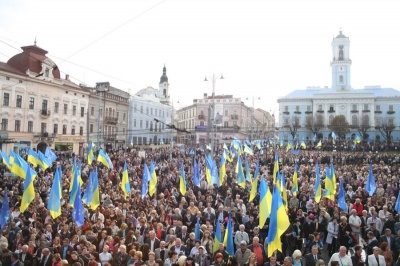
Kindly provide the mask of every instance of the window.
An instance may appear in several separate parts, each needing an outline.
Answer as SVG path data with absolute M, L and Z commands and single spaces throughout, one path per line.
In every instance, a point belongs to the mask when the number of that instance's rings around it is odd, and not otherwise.
M 90 124 L 90 133 L 93 133 L 94 129 L 94 125 L 92 124 Z
M 42 112 L 45 112 L 47 115 L 47 109 L 48 101 L 45 99 L 43 99 L 42 102 Z
M 393 112 L 394 108 L 393 110 L 393 105 L 389 105 L 389 111 L 392 112 Z
M 59 102 L 55 102 L 54 111 L 54 113 L 58 113 L 59 111 Z
M 67 134 L 67 125 L 63 125 L 63 127 L 62 134 L 65 135 Z
M 363 110 L 369 110 L 369 104 L 364 104 L 363 106 Z
M 204 126 L 204 121 L 200 121 L 200 126 Z
M 377 127 L 381 127 L 382 125 L 382 119 L 380 118 L 375 118 L 375 126 Z
M 329 107 L 329 111 L 334 111 L 334 105 L 331 104 Z
M 352 110 L 355 111 L 359 110 L 358 109 L 358 108 L 357 104 L 353 104 L 352 106 Z
M 146 130 L 149 126 L 149 121 L 146 121 Z
M 123 113 L 123 121 L 127 120 L 126 119 L 126 113 Z M 160 113 L 161 115 L 161 112 Z
M 321 111 L 323 110 L 322 105 L 318 105 L 318 110 Z
M 8 130 L 8 119 L 2 119 L 1 128 L 2 131 L 4 131 Z
M 28 131 L 29 133 L 33 132 L 33 121 L 28 121 Z
M 48 66 L 45 70 L 45 77 L 49 77 L 49 69 Z
M 29 104 L 29 109 L 33 110 L 34 109 L 34 105 L 35 99 L 34 97 L 30 97 Z
M 311 112 L 311 106 L 307 106 L 307 111 L 310 112 Z
M 362 119 L 362 125 L 365 126 L 369 126 L 369 116 L 368 115 L 364 115 Z
M 116 117 L 118 122 L 119 118 L 119 112 L 117 112 L 117 116 Z
M 67 115 L 68 109 L 68 104 L 64 104 L 64 113 L 63 111 L 64 115 Z
M 137 110 L 137 104 L 135 102 L 134 107 L 134 112 L 138 111 Z
M 21 95 L 17 95 L 16 103 L 16 107 L 19 108 L 23 107 L 22 106 L 22 96 Z
M 153 115 L 153 108 L 150 108 L 150 114 Z
M 76 116 L 76 107 L 77 106 L 73 105 L 73 116 Z
M 224 127 L 228 127 L 229 126 L 229 122 L 228 121 L 224 121 Z
M 81 117 L 84 117 L 84 109 L 86 108 L 82 107 L 81 108 Z
M 54 134 L 58 134 L 58 124 L 54 124 L 53 127 L 53 132 Z
M 228 116 L 228 109 L 225 109 L 225 116 Z
M 387 126 L 394 126 L 394 119 L 393 118 L 389 118 L 388 120 L 387 118 Z
M 21 128 L 21 120 L 15 120 L 15 130 L 16 132 L 20 132 Z
M 3 102 L 3 106 L 9 106 L 9 93 L 4 93 Z
M 143 126 L 143 122 L 144 121 L 140 120 L 140 128 L 144 127 Z
M 237 113 L 237 109 L 235 109 L 237 108 L 233 109 L 233 113 L 236 114 Z
M 288 106 L 284 106 L 284 112 L 288 112 L 289 111 Z
M 150 108 L 146 107 L 146 114 L 149 114 L 149 109 Z
M 75 135 L 75 125 L 72 125 L 71 131 L 71 135 Z
M 380 111 L 380 105 L 376 105 L 375 107 L 375 111 Z
M 288 126 L 289 124 L 289 119 L 288 118 L 284 118 L 284 126 Z
M 300 111 L 300 107 L 298 106 L 296 106 L 296 112 L 299 112 Z
M 80 126 L 80 134 L 82 137 L 83 133 L 83 128 L 84 127 Z
M 339 83 L 343 83 L 344 81 L 343 77 L 341 74 L 339 77 Z
M 133 122 L 133 127 L 136 127 L 136 119 L 134 119 Z
M 352 125 L 354 126 L 358 126 L 358 117 L 355 115 L 353 115 L 352 118 Z
M 41 123 L 41 133 L 47 133 L 47 124 L 45 123 Z
M 94 106 L 91 106 L 91 112 L 90 110 L 91 116 L 94 116 Z

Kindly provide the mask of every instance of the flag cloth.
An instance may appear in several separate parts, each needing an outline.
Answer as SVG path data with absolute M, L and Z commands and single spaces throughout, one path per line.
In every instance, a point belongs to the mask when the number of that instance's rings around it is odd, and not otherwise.
M 278 154 L 276 151 L 275 153 L 274 169 L 273 172 L 274 170 L 273 175 L 273 184 L 276 184 L 277 174 L 279 171 L 279 161 Z
M 77 194 L 75 198 L 74 206 L 72 214 L 72 216 L 76 223 L 78 227 L 80 227 L 84 224 L 84 220 L 83 207 L 82 205 L 81 190 L 79 185 L 78 188 Z
M 268 252 L 267 257 L 271 257 L 277 249 L 282 252 L 281 239 L 281 235 L 286 231 L 290 224 L 289 221 L 288 216 L 283 205 L 281 197 L 277 187 L 275 187 L 273 191 L 271 213 L 274 213 L 270 217 L 270 221 L 268 235 L 267 239 L 268 247 Z
M 222 185 L 226 174 L 226 152 L 227 152 L 224 148 L 222 154 L 221 158 L 220 163 L 219 175 L 220 185 Z
M 51 164 L 48 158 L 39 150 L 38 153 L 37 152 L 39 159 L 40 157 L 41 164 L 40 164 L 43 169 L 45 170 L 51 166 Z
M 248 138 L 247 136 L 245 140 L 245 145 L 250 146 L 251 146 L 251 143 L 249 139 Z
M 314 132 L 313 141 L 314 142 L 315 142 L 317 138 L 316 132 L 315 134 Z
M 88 147 L 88 157 L 87 161 L 90 166 L 93 163 L 94 159 L 93 144 L 94 143 L 90 143 Z
M 317 147 L 322 147 L 322 144 L 321 139 L 316 146 Z
M 293 180 L 292 185 L 292 190 L 291 190 L 294 196 L 296 196 L 296 195 L 298 191 L 298 167 L 296 162 L 293 175 L 292 180 Z
M 2 231 L 6 225 L 7 224 L 10 217 L 9 205 L 8 196 L 8 191 L 4 191 L 4 196 L 2 204 L 2 208 L 0 214 L 0 225 Z
M 28 166 L 26 170 L 26 177 L 24 181 L 24 190 L 21 202 L 20 208 L 20 212 L 23 213 L 28 207 L 30 203 L 34 200 L 35 196 L 34 186 L 33 183 L 37 175 L 37 173 L 32 169 Z
M 219 248 L 219 244 L 223 243 L 221 236 L 220 221 L 217 220 L 216 224 L 215 235 L 213 245 L 213 253 L 215 253 Z
M 151 161 L 150 166 L 150 172 L 151 180 L 149 182 L 149 195 L 152 196 L 157 192 L 157 187 L 158 181 L 155 169 L 156 163 L 155 161 Z M 130 190 L 130 184 L 129 186 L 129 192 Z
M 395 206 L 395 209 L 397 213 L 400 213 L 400 195 L 398 195 Z M 3 229 L 3 226 L 2 227 Z
M 331 162 L 330 167 L 331 165 L 330 169 L 331 168 L 330 170 L 332 175 L 333 184 L 334 186 L 333 185 L 334 190 L 334 194 L 336 194 L 337 186 L 336 181 L 337 183 L 336 178 L 335 171 L 333 162 Z
M 208 154 L 205 158 L 206 174 L 206 180 L 209 185 L 211 185 L 212 181 L 211 179 L 212 163 L 212 158 L 210 154 Z
M 252 181 L 251 184 L 251 189 L 249 198 L 249 202 L 252 202 L 254 199 L 257 193 L 258 177 L 257 175 Z
M 100 206 L 100 198 L 98 180 L 98 174 L 97 167 L 96 167 L 93 172 L 92 179 L 93 188 L 92 197 L 92 201 L 90 205 L 90 208 L 93 210 L 97 209 L 98 206 Z
M 82 199 L 82 200 L 88 207 L 92 203 L 93 193 L 93 176 L 94 172 L 92 171 L 89 176 L 88 183 Z
M 374 193 L 375 193 L 376 189 L 376 184 L 372 169 L 372 163 L 370 163 L 369 171 L 368 176 L 367 184 L 366 185 L 366 190 L 371 198 Z
M 315 202 L 318 203 L 320 202 L 322 195 L 322 191 L 320 179 L 320 174 L 318 162 L 317 161 L 315 168 L 316 174 L 316 178 L 314 186 L 315 198 Z
M 224 245 L 226 248 L 227 253 L 231 256 L 234 256 L 235 252 L 234 251 L 233 238 L 232 233 L 233 227 L 232 229 L 231 215 L 229 215 L 229 216 L 226 229 L 225 230 L 224 241 Z
M 306 149 L 307 147 L 304 141 L 303 140 L 300 144 L 300 146 L 302 149 Z
M 282 169 L 280 176 L 280 191 L 282 199 L 283 204 L 284 204 L 286 212 L 288 209 L 288 202 L 287 195 L 286 182 L 284 172 Z
M 245 171 L 246 181 L 250 182 L 251 184 L 252 180 L 252 179 L 249 166 L 246 154 L 244 157 L 245 161 L 244 159 L 245 163 Z
M 31 168 L 30 167 L 25 160 L 22 159 L 18 154 L 13 151 L 10 151 L 10 163 L 13 160 L 11 168 L 11 172 L 15 174 L 24 179 L 26 178 L 27 173 L 27 168 Z M 12 156 L 13 159 L 11 159 Z
M 353 141 L 354 141 L 355 144 L 357 144 L 361 142 L 361 139 L 359 135 L 357 134 L 356 134 Z
M 333 179 L 332 166 L 334 165 L 331 163 L 326 169 L 325 187 L 325 191 L 324 196 L 325 197 L 333 201 L 335 200 L 335 190 L 336 184 Z
M 32 164 L 36 167 L 41 164 L 41 161 L 37 153 L 31 148 L 30 148 L 28 152 L 27 161 Z
M 57 157 L 55 153 L 51 150 L 49 146 L 47 146 L 45 152 L 45 156 L 49 161 L 51 165 L 54 161 L 58 160 L 57 159 Z
M 197 165 L 201 163 L 197 163 L 196 159 L 194 157 L 193 159 L 193 181 L 195 186 L 200 187 L 200 170 Z
M 217 166 L 215 160 L 213 160 L 212 163 L 211 173 L 212 179 L 212 184 L 218 185 L 216 186 L 218 187 L 220 186 L 220 182 L 219 177 Z
M 47 207 L 53 219 L 55 219 L 61 215 L 61 200 L 62 196 L 61 181 L 61 172 L 59 171 L 60 165 L 56 170 L 54 176 L 53 183 L 51 188 L 48 202 Z
M 5 152 L 1 151 L 2 162 L 6 165 L 9 170 L 11 171 L 12 165 L 10 161 L 10 158 L 9 157 Z
M 241 156 L 238 156 L 236 169 L 237 177 L 237 182 L 240 187 L 245 188 L 246 186 L 244 174 L 243 169 L 241 158 Z
M 186 181 L 184 168 L 184 164 L 182 162 L 181 166 L 180 175 L 180 181 L 179 188 L 180 192 L 184 197 L 186 193 Z
M 195 227 L 195 237 L 196 241 L 198 238 L 199 240 L 201 235 L 200 232 L 200 219 L 198 216 L 197 219 Z
M 346 211 L 347 209 L 346 201 L 345 196 L 345 192 L 343 187 L 343 183 L 341 179 L 340 178 L 340 183 L 338 195 L 338 205 L 340 209 L 341 207 L 342 211 Z
M 97 161 L 101 162 L 103 165 L 112 170 L 113 169 L 113 165 L 107 153 L 103 153 L 105 152 L 101 149 L 100 148 L 99 153 L 97 159 Z
M 223 149 L 227 151 L 228 151 L 228 148 L 225 142 L 223 145 Z
M 253 155 L 253 150 L 246 144 L 244 144 L 244 153 L 246 153 L 250 155 Z
M 124 199 L 126 200 L 127 196 L 130 191 L 130 186 L 128 174 L 126 162 L 126 160 L 125 159 L 123 172 L 122 174 L 122 178 L 120 186 L 122 191 L 123 191 L 124 195 Z M 154 192 L 153 193 L 154 195 Z
M 148 192 L 148 183 L 151 178 L 150 173 L 148 167 L 146 163 L 144 163 L 144 167 L 142 181 L 142 187 L 141 194 L 142 200 L 145 197 Z
M 259 207 L 260 211 L 259 216 L 259 228 L 263 228 L 264 225 L 267 219 L 270 215 L 271 211 L 272 195 L 268 186 L 264 178 L 261 178 L 259 192 L 260 190 L 260 200 Z
M 333 131 L 331 134 L 332 139 L 332 143 L 335 144 L 335 142 L 336 138 L 337 138 L 335 133 Z
M 292 147 L 291 143 L 289 142 L 286 147 L 286 152 L 288 152 Z
M 70 191 L 70 195 L 69 204 L 74 207 L 75 199 L 77 196 L 78 190 L 78 186 L 80 189 L 80 186 L 78 180 L 78 174 L 79 170 L 77 169 L 76 162 L 76 156 L 74 156 L 73 159 L 73 171 L 71 176 Z

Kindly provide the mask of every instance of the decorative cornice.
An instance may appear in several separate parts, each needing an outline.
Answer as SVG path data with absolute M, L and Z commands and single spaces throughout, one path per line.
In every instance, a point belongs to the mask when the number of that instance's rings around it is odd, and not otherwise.
M 41 97 L 45 98 L 49 98 L 49 95 L 45 94 L 42 94 Z
M 32 95 L 37 96 L 37 94 L 33 91 L 28 91 L 28 95 Z

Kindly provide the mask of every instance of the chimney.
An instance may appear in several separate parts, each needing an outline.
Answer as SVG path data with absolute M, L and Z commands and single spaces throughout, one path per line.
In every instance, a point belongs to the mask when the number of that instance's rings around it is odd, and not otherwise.
M 69 74 L 66 74 L 65 76 L 65 80 L 69 80 Z

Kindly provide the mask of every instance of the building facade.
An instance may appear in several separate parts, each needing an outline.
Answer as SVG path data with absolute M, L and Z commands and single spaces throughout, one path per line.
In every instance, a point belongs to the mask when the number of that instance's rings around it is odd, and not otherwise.
M 43 151 L 49 146 L 59 154 L 72 153 L 83 155 L 87 122 L 86 112 L 88 107 L 90 91 L 79 86 L 70 81 L 68 74 L 62 80 L 59 67 L 47 56 L 47 51 L 35 45 L 22 47 L 23 52 L 12 57 L 5 63 L 0 61 L 0 71 L 1 103 L 0 107 L 1 121 L 0 140 L 1 150 L 7 151 L 12 150 L 22 155 L 26 154 L 30 147 Z
M 175 130 L 169 128 L 168 126 L 173 124 L 174 111 L 173 106 L 170 102 L 168 78 L 166 74 L 166 67 L 164 66 L 158 89 L 152 87 L 148 87 L 140 90 L 130 97 L 129 106 L 129 143 L 132 145 L 148 145 L 152 144 L 156 145 L 163 144 L 169 144 L 175 138 L 176 132 Z
M 279 107 L 279 118 L 280 124 L 279 135 L 285 142 L 299 140 L 317 141 L 330 139 L 332 131 L 337 131 L 336 136 L 343 140 L 351 140 L 357 135 L 367 141 L 399 141 L 400 109 L 400 92 L 391 88 L 382 88 L 378 86 L 367 86 L 362 89 L 355 89 L 350 86 L 351 75 L 350 43 L 349 39 L 341 31 L 332 41 L 332 59 L 331 63 L 332 75 L 332 88 L 310 87 L 304 90 L 296 90 L 285 96 L 278 99 Z

